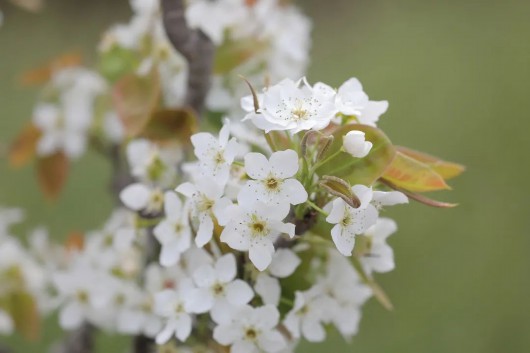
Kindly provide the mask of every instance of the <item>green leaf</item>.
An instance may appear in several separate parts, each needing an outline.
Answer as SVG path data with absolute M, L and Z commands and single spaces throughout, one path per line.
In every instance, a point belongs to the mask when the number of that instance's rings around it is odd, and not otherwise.
M 430 166 L 406 155 L 401 152 L 397 152 L 394 159 L 381 178 L 401 189 L 413 192 L 423 192 L 441 190 L 447 190 L 451 188 L 446 183 L 443 177 L 441 176 Z
M 219 47 L 216 50 L 214 61 L 214 67 L 213 69 L 214 73 L 219 75 L 226 74 L 247 61 L 265 48 L 264 43 L 252 38 L 248 39 L 238 40 L 234 41 L 230 40 L 226 41 Z
M 131 50 L 117 46 L 114 46 L 101 54 L 98 66 L 100 73 L 111 82 L 115 82 L 122 77 L 135 71 L 140 62 L 136 54 Z
M 12 292 L 2 298 L 1 302 L 4 308 L 10 315 L 14 322 L 16 330 L 28 339 L 35 340 L 39 337 L 40 331 L 40 318 L 35 300 L 33 296 L 27 292 L 20 290 L 21 291 Z
M 338 177 L 348 182 L 353 185 L 358 184 L 371 185 L 378 179 L 379 179 L 393 159 L 395 154 L 395 150 L 391 142 L 385 134 L 380 130 L 374 127 L 358 124 L 350 124 L 339 128 L 333 132 L 334 140 L 327 150 L 322 156 L 320 160 L 324 162 L 316 169 L 316 173 L 321 176 L 326 175 Z M 365 132 L 366 140 L 372 142 L 373 146 L 369 154 L 363 158 L 355 158 L 346 152 L 342 151 L 343 140 L 343 136 L 353 130 L 357 130 Z

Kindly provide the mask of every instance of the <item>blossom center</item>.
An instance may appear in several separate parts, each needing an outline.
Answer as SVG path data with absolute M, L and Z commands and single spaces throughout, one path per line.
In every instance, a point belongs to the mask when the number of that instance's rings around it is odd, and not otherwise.
M 199 202 L 198 203 L 198 208 L 200 212 L 207 212 L 211 210 L 214 205 L 214 201 L 210 199 L 203 195 Z
M 219 296 L 223 294 L 224 292 L 224 285 L 220 283 L 217 283 L 213 285 L 212 290 L 215 296 Z
M 252 215 L 251 220 L 251 221 L 248 225 L 251 231 L 252 235 L 256 237 L 260 236 L 264 236 L 268 233 L 267 227 L 267 223 L 263 220 L 259 219 L 256 215 Z
M 84 290 L 78 290 L 76 294 L 77 300 L 81 303 L 88 303 L 89 297 L 88 293 Z
M 279 188 L 280 184 L 280 180 L 277 179 L 272 176 L 270 176 L 264 180 L 266 188 L 270 191 L 277 191 Z
M 245 331 L 245 338 L 251 341 L 255 341 L 257 339 L 259 332 L 253 327 L 247 327 Z

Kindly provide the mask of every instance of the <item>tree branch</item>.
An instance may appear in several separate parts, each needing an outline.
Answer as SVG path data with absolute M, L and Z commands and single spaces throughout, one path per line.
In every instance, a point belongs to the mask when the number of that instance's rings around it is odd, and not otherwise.
M 206 97 L 211 84 L 211 78 L 215 48 L 214 44 L 211 41 L 202 31 L 189 28 L 185 15 L 185 6 L 183 0 L 161 0 L 163 22 L 168 37 L 174 48 L 184 56 L 188 63 L 188 73 L 186 103 L 189 107 L 193 108 L 199 116 L 203 111 Z
M 60 345 L 56 351 L 58 353 L 93 353 L 95 344 L 94 343 L 94 330 L 93 326 L 85 322 L 80 328 L 70 334 L 66 340 Z

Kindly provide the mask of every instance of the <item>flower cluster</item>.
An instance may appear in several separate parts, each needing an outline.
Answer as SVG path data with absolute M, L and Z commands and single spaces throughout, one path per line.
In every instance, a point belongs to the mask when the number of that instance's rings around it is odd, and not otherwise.
M 187 2 L 185 17 L 189 25 L 207 35 L 217 48 L 212 86 L 201 118 L 185 106 L 187 62 L 170 44 L 163 27 L 158 0 L 131 0 L 134 15 L 129 23 L 117 25 L 107 31 L 100 46 L 101 60 L 98 72 L 71 65 L 50 71 L 50 79 L 34 112 L 33 125 L 23 132 L 9 156 L 16 165 L 35 155 L 44 192 L 55 197 L 69 159 L 79 158 L 89 146 L 109 157 L 115 168 L 113 188 L 120 202 L 101 228 L 81 234 L 72 234 L 63 245 L 51 243 L 44 228 L 35 229 L 26 248 L 10 232 L 10 225 L 22 219 L 21 211 L 0 209 L 0 334 L 10 334 L 17 324 L 56 311 L 63 330 L 81 329 L 88 324 L 106 332 L 145 337 L 151 344 L 178 346 L 179 351 L 292 353 L 300 340 L 322 342 L 332 327 L 347 339 L 357 333 L 363 304 L 373 296 L 388 309 L 392 305 L 373 276 L 394 269 L 394 255 L 386 239 L 398 229 L 395 222 L 381 215 L 388 206 L 408 203 L 409 198 L 437 207 L 452 207 L 417 193 L 447 188 L 445 180 L 460 174 L 462 167 L 416 151 L 393 145 L 376 124 L 389 105 L 386 101 L 371 101 L 358 80 L 352 77 L 336 89 L 322 82 L 312 85 L 301 75 L 307 60 L 309 22 L 296 8 L 282 0 L 194 0 Z M 219 126 L 219 133 L 198 132 L 198 119 L 203 127 Z M 238 73 L 246 74 L 248 81 L 234 80 Z M 33 310 L 18 311 L 20 301 Z

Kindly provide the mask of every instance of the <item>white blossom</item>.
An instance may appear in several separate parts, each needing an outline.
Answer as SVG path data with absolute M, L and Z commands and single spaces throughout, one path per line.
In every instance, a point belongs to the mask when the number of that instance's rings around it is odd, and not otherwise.
M 256 278 L 256 282 L 254 287 L 255 291 L 259 294 L 265 304 L 271 304 L 276 306 L 279 304 L 281 296 L 281 286 L 278 278 L 285 278 L 292 275 L 301 262 L 300 258 L 290 249 L 278 249 L 274 254 L 270 265 L 266 270 L 259 273 Z
M 242 307 L 228 322 L 218 325 L 214 330 L 213 336 L 216 341 L 222 345 L 231 346 L 230 352 L 234 353 L 256 353 L 265 352 L 270 353 L 279 352 L 287 346 L 284 338 L 276 329 L 280 316 L 277 308 L 271 305 L 265 305 L 265 306 L 254 308 L 247 306 Z
M 148 214 L 161 212 L 164 202 L 164 195 L 161 189 L 156 187 L 152 187 L 142 183 L 133 183 L 124 188 L 120 193 L 120 199 L 126 207 L 132 210 L 144 212 Z
M 393 249 L 386 243 L 386 239 L 397 230 L 397 226 L 395 222 L 388 218 L 379 218 L 376 223 L 365 232 L 363 236 L 367 238 L 369 246 L 366 253 L 362 256 L 360 260 L 364 268 L 367 273 L 376 272 L 382 273 L 391 271 L 395 268 Z

